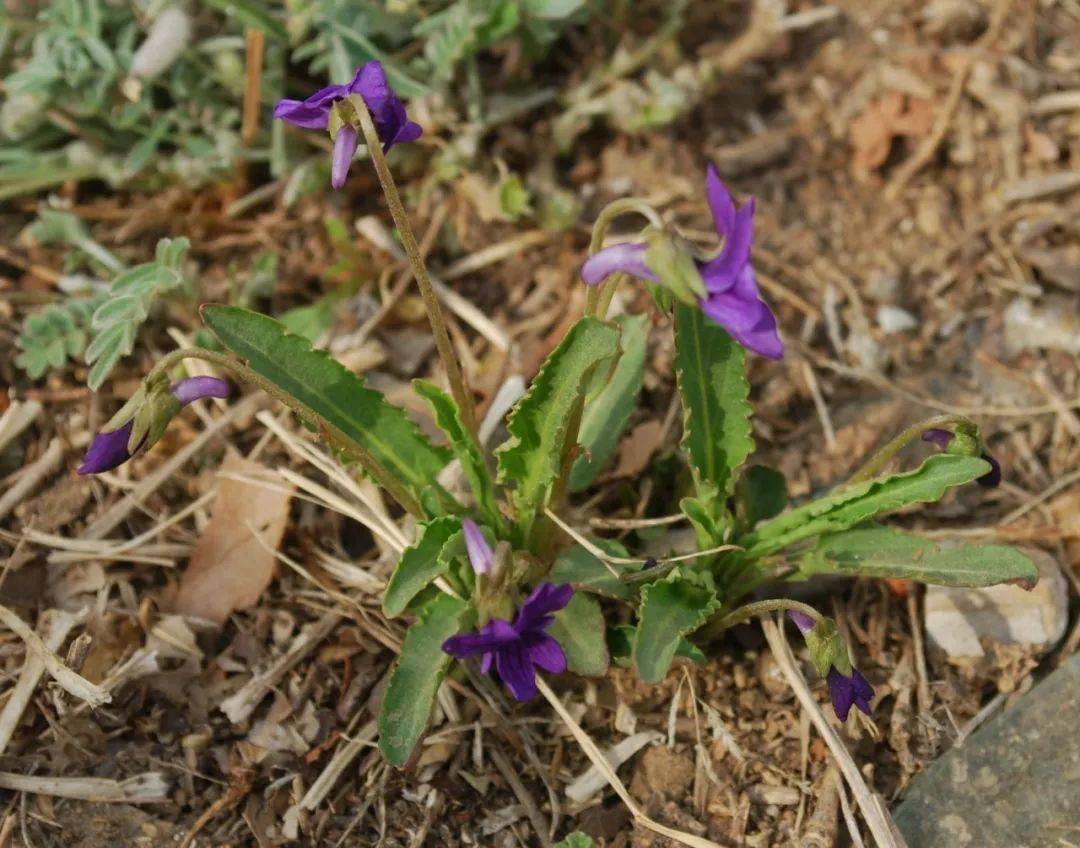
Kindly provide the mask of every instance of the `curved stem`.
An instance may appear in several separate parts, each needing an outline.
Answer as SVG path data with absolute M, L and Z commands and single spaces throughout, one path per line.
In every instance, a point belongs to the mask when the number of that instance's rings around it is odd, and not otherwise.
M 602 247 L 609 227 L 616 217 L 624 214 L 636 212 L 644 217 L 655 227 L 662 228 L 663 222 L 655 209 L 641 199 L 630 197 L 616 200 L 604 207 L 599 214 L 593 226 L 589 249 L 589 256 L 595 255 Z M 608 283 L 591 286 L 588 291 L 584 315 L 599 315 L 601 290 L 617 285 L 618 279 Z M 609 295 L 606 303 L 611 303 Z
M 804 603 L 790 599 L 771 599 L 745 604 L 711 623 L 708 627 L 708 636 L 714 637 L 733 626 L 743 623 L 754 617 L 764 615 L 772 612 L 792 610 L 803 613 L 809 617 L 816 623 L 824 617 L 814 608 Z
M 415 278 L 429 318 L 437 350 L 446 372 L 451 391 L 460 410 L 464 424 L 470 433 L 476 434 L 475 406 L 447 331 L 441 307 L 435 293 L 406 211 L 386 159 L 375 127 L 366 107 L 356 110 L 370 155 Z
M 953 425 L 963 424 L 975 427 L 971 419 L 960 415 L 941 415 L 908 427 L 874 454 L 871 458 L 852 474 L 850 478 L 838 488 L 843 489 L 871 479 L 903 448 L 929 430 L 939 428 L 946 429 Z
M 188 348 L 173 351 L 161 358 L 146 376 L 146 383 L 163 374 L 186 358 L 200 359 L 229 370 L 240 379 L 257 387 L 289 408 L 304 420 L 317 420 L 322 435 L 330 445 L 355 459 L 379 486 L 385 489 L 405 510 L 417 517 L 424 517 L 424 512 L 420 504 L 400 482 L 367 448 L 327 422 L 303 404 L 234 356 L 202 348 Z

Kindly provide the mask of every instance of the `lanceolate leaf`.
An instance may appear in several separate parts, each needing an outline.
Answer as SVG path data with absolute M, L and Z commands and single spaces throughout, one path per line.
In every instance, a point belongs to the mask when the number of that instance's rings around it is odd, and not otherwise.
M 587 316 L 574 325 L 548 359 L 527 393 L 514 408 L 508 422 L 510 437 L 497 451 L 500 482 L 515 484 L 514 498 L 521 527 L 526 528 L 530 526 L 560 469 L 567 441 L 568 425 L 582 396 L 588 378 L 595 368 L 604 367 L 617 350 L 618 332 L 613 326 Z
M 451 449 L 460 462 L 478 505 L 488 520 L 498 526 L 501 522 L 501 516 L 496 504 L 492 478 L 480 448 L 475 439 L 463 424 L 458 407 L 452 398 L 431 383 L 421 380 L 413 380 L 414 391 L 427 401 L 432 410 L 437 424 L 449 440 Z
M 724 329 L 704 317 L 700 310 L 680 303 L 676 305 L 676 364 L 679 388 L 684 410 L 684 429 L 683 444 L 688 454 L 696 478 L 713 483 L 723 493 L 731 493 L 735 473 L 754 449 L 750 420 L 752 411 L 748 402 L 749 386 L 745 374 L 745 352 Z
M 437 690 L 450 664 L 451 657 L 441 650 L 445 640 L 466 628 L 471 613 L 464 602 L 445 594 L 440 594 L 427 606 L 407 633 L 383 701 L 378 721 L 380 750 L 389 762 L 397 766 L 405 765 L 424 731 Z
M 1038 578 L 1036 567 L 1028 557 L 1016 549 L 1007 546 L 962 544 L 953 546 L 940 546 L 930 540 L 917 537 L 889 527 L 871 526 L 823 536 L 813 549 L 802 556 L 797 577 L 807 577 L 817 574 L 837 574 L 883 578 L 898 578 L 946 586 L 973 587 L 988 586 L 1012 580 L 1032 582 Z
M 698 579 L 691 579 L 676 570 L 664 580 L 648 585 L 643 589 L 638 624 L 633 647 L 634 662 L 642 679 L 649 683 L 659 682 L 666 674 L 684 636 L 700 627 L 721 606 L 715 592 Z
M 990 464 L 979 457 L 937 454 L 930 457 L 917 469 L 899 474 L 878 478 L 841 490 L 786 513 L 762 525 L 741 541 L 751 555 L 759 556 L 776 551 L 795 542 L 828 532 L 837 532 L 854 526 L 872 518 L 912 504 L 938 501 L 947 489 L 971 482 L 990 471 Z
M 579 433 L 579 442 L 586 453 L 575 460 L 570 479 L 571 489 L 576 491 L 584 488 L 592 482 L 611 456 L 629 421 L 641 388 L 644 371 L 648 322 L 647 316 L 624 316 L 614 319 L 621 327 L 620 345 L 621 353 L 609 379 L 591 381 L 599 384 L 586 401 Z
M 605 637 L 606 627 L 601 609 L 596 599 L 582 592 L 575 592 L 567 607 L 555 614 L 553 622 L 547 630 L 561 645 L 566 655 L 569 671 L 584 676 L 601 676 L 608 670 L 610 659 Z
M 431 445 L 402 409 L 387 402 L 382 394 L 366 386 L 363 380 L 323 351 L 314 351 L 307 340 L 287 332 L 280 323 L 268 317 L 241 308 L 208 304 L 202 308 L 203 318 L 224 346 L 246 361 L 252 369 L 298 402 L 312 416 L 308 424 L 328 426 L 364 448 L 419 502 L 424 502 L 424 490 L 434 485 L 435 477 L 450 459 L 450 451 Z
M 418 538 L 415 544 L 405 550 L 386 587 L 383 600 L 383 612 L 391 618 L 402 614 L 416 595 L 424 589 L 443 570 L 444 564 L 440 556 L 445 544 L 461 529 L 461 520 L 455 516 L 444 516 L 420 525 Z

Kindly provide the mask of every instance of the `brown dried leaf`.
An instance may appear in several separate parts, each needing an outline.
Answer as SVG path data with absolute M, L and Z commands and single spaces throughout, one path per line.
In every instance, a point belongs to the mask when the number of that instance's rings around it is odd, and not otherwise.
M 229 455 L 218 472 L 218 493 L 213 505 L 211 517 L 197 543 L 181 580 L 175 604 L 178 613 L 222 624 L 233 610 L 254 605 L 271 580 L 275 564 L 274 552 L 280 543 L 287 521 L 293 486 L 265 467 L 235 455 Z

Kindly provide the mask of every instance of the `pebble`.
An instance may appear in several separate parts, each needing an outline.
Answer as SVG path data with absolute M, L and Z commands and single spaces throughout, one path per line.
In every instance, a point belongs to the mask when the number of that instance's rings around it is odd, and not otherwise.
M 919 324 L 918 318 L 903 308 L 892 305 L 882 305 L 877 309 L 876 318 L 879 327 L 887 334 L 892 334 L 917 328 Z
M 925 629 L 930 642 L 942 650 L 951 658 L 978 658 L 985 654 L 979 639 L 988 638 L 1003 644 L 1019 644 L 1047 650 L 1064 636 L 1068 618 L 1068 591 L 1066 581 L 1055 559 L 1040 549 L 1024 548 L 1037 566 L 1040 575 L 1038 583 L 1029 592 L 1013 584 L 971 589 L 928 586 L 925 598 Z

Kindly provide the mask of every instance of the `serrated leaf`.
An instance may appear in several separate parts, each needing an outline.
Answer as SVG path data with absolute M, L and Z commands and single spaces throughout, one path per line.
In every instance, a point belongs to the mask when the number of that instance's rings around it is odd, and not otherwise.
M 438 688 L 453 658 L 441 650 L 443 642 L 465 628 L 472 613 L 464 602 L 445 594 L 439 594 L 423 611 L 407 632 L 382 703 L 378 721 L 380 750 L 389 762 L 397 766 L 404 766 L 424 732 Z
M 444 547 L 450 538 L 461 530 L 461 520 L 454 516 L 444 516 L 419 525 L 417 541 L 403 552 L 399 561 L 386 586 L 383 599 L 383 612 L 389 617 L 397 617 L 405 611 L 412 600 L 444 570 L 445 562 L 441 555 Z
M 877 516 L 917 503 L 936 502 L 949 488 L 972 482 L 990 471 L 989 463 L 978 457 L 936 454 L 927 458 L 919 468 L 907 472 L 876 478 L 836 492 L 783 514 L 761 526 L 741 541 L 751 556 L 762 556 L 812 536 L 844 530 Z
M 982 587 L 1010 581 L 1035 581 L 1039 574 L 1031 559 L 1018 550 L 1007 546 L 965 544 L 944 546 L 890 527 L 872 526 L 823 536 L 814 547 L 800 558 L 798 578 L 821 574 L 835 574 L 881 578 L 897 578 L 938 585 L 964 587 Z
M 612 662 L 620 667 L 627 668 L 631 667 L 633 646 L 637 629 L 634 625 L 626 624 L 607 629 L 607 640 Z M 675 653 L 675 657 L 687 659 L 699 665 L 704 665 L 707 661 L 707 657 L 699 648 L 684 637 L 680 641 Z
M 587 594 L 575 592 L 567 606 L 562 610 L 556 613 L 548 631 L 560 644 L 565 652 L 569 671 L 584 676 L 600 676 L 606 673 L 610 664 L 610 657 L 605 639 L 606 625 L 598 602 Z
M 313 421 L 318 420 L 364 448 L 421 504 L 425 499 L 424 493 L 450 458 L 450 452 L 431 444 L 402 409 L 389 403 L 382 394 L 368 387 L 361 378 L 323 351 L 315 351 L 306 339 L 288 332 L 280 323 L 269 317 L 237 307 L 207 305 L 202 308 L 203 319 L 225 347 L 244 360 L 256 372 L 293 398 L 311 414 Z
M 643 681 L 655 684 L 664 678 L 683 638 L 701 626 L 721 605 L 714 591 L 698 580 L 692 580 L 679 571 L 675 571 L 665 579 L 643 587 L 633 648 L 634 663 Z
M 581 832 L 576 832 L 569 835 L 563 840 L 553 846 L 553 848 L 595 848 L 595 844 L 591 837 Z
M 629 422 L 642 385 L 649 322 L 647 315 L 633 316 L 624 315 L 614 319 L 621 329 L 619 358 L 608 380 L 602 381 L 597 392 L 586 400 L 579 432 L 579 442 L 586 453 L 576 459 L 571 472 L 570 483 L 571 490 L 579 492 L 591 483 L 610 458 Z
M 413 380 L 414 391 L 428 402 L 438 426 L 446 435 L 454 454 L 460 462 L 464 473 L 479 507 L 489 522 L 499 526 L 502 522 L 495 498 L 494 486 L 491 475 L 480 448 L 472 434 L 467 430 L 461 418 L 460 411 L 452 398 L 433 384 L 422 380 Z
M 508 420 L 509 439 L 497 449 L 500 482 L 516 484 L 513 495 L 521 527 L 528 528 L 559 472 L 567 441 L 568 424 L 583 394 L 586 382 L 593 370 L 608 362 L 617 350 L 618 331 L 612 326 L 592 317 L 585 317 L 578 321 L 550 355 L 526 394 L 513 409 Z
M 628 600 L 633 597 L 634 591 L 632 587 L 611 573 L 601 560 L 582 546 L 576 545 L 561 552 L 556 559 L 548 578 L 553 583 L 571 583 L 577 588 L 617 599 Z M 592 540 L 598 547 L 618 556 L 626 556 L 626 551 L 615 543 L 605 540 Z M 616 565 L 615 570 L 630 573 L 632 569 L 624 565 Z
M 706 318 L 699 309 L 678 302 L 675 307 L 676 325 L 676 365 L 679 389 L 684 411 L 683 445 L 689 456 L 696 479 L 712 482 L 724 495 L 731 492 L 737 470 L 754 449 L 750 419 L 752 411 L 748 402 L 749 386 L 745 374 L 745 351 L 723 328 Z

